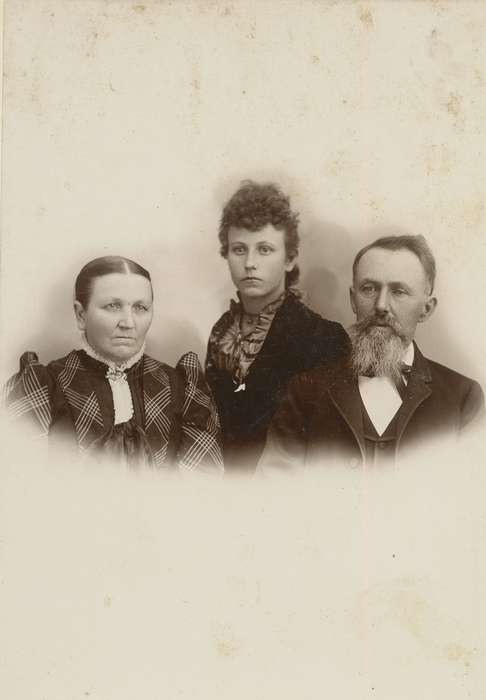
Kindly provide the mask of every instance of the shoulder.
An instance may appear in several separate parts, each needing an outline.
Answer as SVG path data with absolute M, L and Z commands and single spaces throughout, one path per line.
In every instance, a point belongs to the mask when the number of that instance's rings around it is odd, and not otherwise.
M 302 370 L 322 362 L 329 363 L 347 355 L 350 349 L 350 341 L 346 332 L 340 323 L 323 318 L 294 296 L 290 295 L 280 309 L 281 315 L 278 322 L 280 333 L 285 339 L 285 343 L 290 345 L 302 360 L 300 363 Z
M 222 334 L 226 331 L 233 321 L 234 316 L 230 309 L 222 314 L 212 327 L 210 334 L 210 339 L 216 339 Z
M 346 335 L 345 331 L 340 323 L 323 318 L 321 315 L 314 311 L 302 301 L 290 293 L 279 310 L 280 315 L 288 319 L 289 322 L 298 323 L 307 328 L 320 331 L 332 336 L 337 336 Z
M 453 392 L 462 393 L 470 391 L 474 387 L 479 387 L 478 382 L 473 379 L 454 370 L 446 366 L 432 360 L 428 358 L 424 358 L 430 371 L 431 379 L 434 384 L 439 384 L 443 385 Z
M 57 373 L 63 369 L 67 367 L 75 369 L 84 369 L 84 366 L 82 362 L 82 355 L 81 351 L 77 350 L 72 350 L 66 355 L 60 358 L 50 361 L 47 366 L 47 370 L 52 373 Z
M 197 355 L 194 351 L 190 351 L 183 354 L 174 367 L 155 359 L 148 355 L 144 354 L 143 358 L 144 374 L 152 374 L 160 376 L 164 375 L 168 378 L 178 378 L 183 377 L 187 380 L 197 382 L 202 373 L 202 369 Z
M 80 364 L 77 351 L 73 350 L 65 356 L 49 362 L 47 365 L 40 362 L 37 353 L 33 351 L 26 351 L 20 356 L 19 363 L 19 371 L 12 379 L 16 377 L 23 377 L 34 374 L 39 379 L 46 379 L 54 375 L 63 369 L 67 365 L 76 365 Z
M 430 370 L 431 378 L 433 382 L 441 382 L 457 389 L 462 388 L 466 389 L 478 383 L 474 379 L 446 366 L 432 360 L 427 357 L 422 356 Z

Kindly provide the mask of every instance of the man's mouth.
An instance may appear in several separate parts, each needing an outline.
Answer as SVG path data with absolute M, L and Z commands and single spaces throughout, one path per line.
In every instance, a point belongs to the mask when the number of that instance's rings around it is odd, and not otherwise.
M 251 276 L 250 276 L 243 278 L 242 282 L 243 281 L 261 281 L 261 279 L 257 277 Z

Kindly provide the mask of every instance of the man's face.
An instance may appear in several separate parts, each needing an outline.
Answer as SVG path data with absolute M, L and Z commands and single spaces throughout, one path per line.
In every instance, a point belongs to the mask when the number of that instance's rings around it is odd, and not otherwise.
M 363 255 L 359 262 L 350 292 L 351 304 L 358 322 L 371 318 L 375 326 L 392 326 L 399 334 L 405 347 L 414 339 L 417 324 L 430 316 L 436 305 L 436 299 L 430 296 L 430 286 L 423 267 L 418 257 L 408 249 L 391 250 L 380 248 L 372 248 Z

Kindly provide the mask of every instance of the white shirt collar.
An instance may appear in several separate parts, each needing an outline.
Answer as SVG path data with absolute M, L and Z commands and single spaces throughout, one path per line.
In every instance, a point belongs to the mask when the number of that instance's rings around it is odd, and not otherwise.
M 402 361 L 406 364 L 412 366 L 413 364 L 415 352 L 414 354 L 414 346 L 413 342 L 411 342 L 404 351 L 403 355 L 402 356 Z

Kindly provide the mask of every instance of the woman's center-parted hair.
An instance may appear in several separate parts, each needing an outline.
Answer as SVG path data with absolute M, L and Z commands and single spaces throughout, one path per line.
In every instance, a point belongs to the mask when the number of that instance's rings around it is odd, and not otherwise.
M 120 256 L 103 256 L 95 259 L 87 263 L 78 274 L 75 282 L 74 297 L 85 309 L 88 306 L 91 296 L 94 280 L 99 277 L 115 273 L 128 274 L 137 274 L 143 276 L 149 281 L 152 289 L 151 278 L 149 272 L 139 264 L 127 258 Z
M 224 206 L 219 228 L 220 252 L 225 259 L 228 254 L 228 235 L 231 227 L 244 229 L 254 232 L 259 231 L 269 224 L 284 233 L 284 240 L 287 258 L 291 260 L 297 256 L 300 242 L 298 230 L 299 215 L 291 210 L 289 198 L 274 183 L 266 183 L 260 184 L 250 180 L 245 180 Z M 292 270 L 286 273 L 286 287 L 296 284 L 299 277 L 299 270 L 296 264 Z

